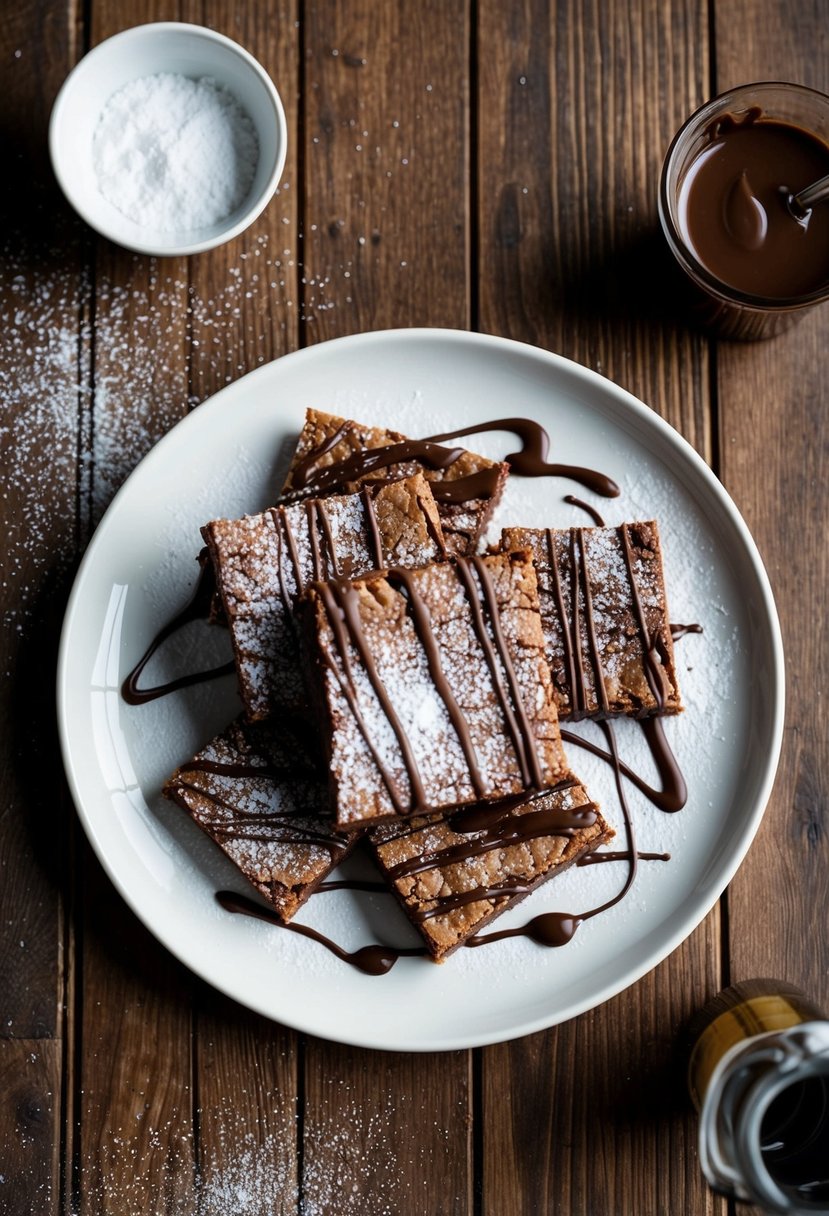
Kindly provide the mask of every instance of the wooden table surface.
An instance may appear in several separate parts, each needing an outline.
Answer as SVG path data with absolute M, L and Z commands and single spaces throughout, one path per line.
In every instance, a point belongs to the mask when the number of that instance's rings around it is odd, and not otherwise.
M 258 0 L 134 0 L 5 4 L 0 33 L 4 135 L 2 321 L 0 340 L 3 548 L 2 808 L 0 829 L 0 1213 L 22 1214 L 397 1216 L 645 1216 L 728 1212 L 703 1182 L 675 1044 L 687 1016 L 728 981 L 766 974 L 790 980 L 824 1003 L 829 1000 L 827 795 L 829 764 L 821 701 L 829 666 L 823 617 L 827 582 L 829 305 L 766 344 L 718 344 L 689 327 L 666 292 L 655 208 L 660 165 L 670 137 L 687 114 L 716 91 L 754 79 L 789 79 L 829 91 L 829 4 L 759 0 L 503 0 Z M 725 896 L 690 937 L 654 971 L 604 1005 L 551 1030 L 486 1048 L 442 1054 L 392 1054 L 338 1046 L 274 1025 L 217 994 L 170 957 L 123 904 L 88 847 L 67 791 L 58 748 L 53 691 L 59 626 L 77 563 L 110 498 L 144 453 L 186 412 L 263 362 L 340 335 L 399 326 L 447 326 L 516 338 L 575 359 L 633 392 L 676 427 L 709 462 L 736 501 L 764 556 L 779 607 L 787 656 L 787 713 L 781 767 L 760 832 Z M 83 52 L 127 26 L 164 18 L 204 23 L 240 41 L 269 69 L 286 105 L 290 144 L 282 185 L 271 205 L 238 241 L 189 260 L 150 260 L 99 240 L 70 214 L 49 171 L 45 137 L 52 100 Z

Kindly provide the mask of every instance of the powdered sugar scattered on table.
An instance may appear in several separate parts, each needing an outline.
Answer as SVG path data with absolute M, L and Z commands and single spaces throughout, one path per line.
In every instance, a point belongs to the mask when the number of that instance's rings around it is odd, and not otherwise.
M 0 579 L 3 624 L 9 628 L 23 629 L 33 610 L 46 570 L 59 574 L 68 567 L 76 544 L 74 506 L 80 506 L 80 541 L 93 530 L 113 496 L 137 463 L 175 422 L 202 399 L 191 387 L 205 378 L 215 384 L 217 352 L 225 358 L 222 383 L 230 383 L 266 357 L 260 351 L 267 335 L 242 315 L 261 313 L 275 292 L 290 292 L 295 271 L 291 250 L 272 255 L 265 235 L 229 269 L 227 283 L 210 296 L 203 295 L 155 259 L 136 259 L 136 284 L 112 282 L 103 266 L 97 269 L 94 301 L 85 271 L 66 257 L 78 232 L 68 231 L 63 247 L 34 252 L 19 233 L 9 237 L 3 246 L 4 284 L 0 314 L 5 373 L 0 385 L 0 441 L 3 457 L 4 526 L 7 530 L 6 558 Z M 235 474 L 239 482 L 257 480 L 256 456 L 242 453 Z M 54 494 L 45 491 L 58 478 L 73 509 L 56 518 Z M 183 348 L 177 361 L 162 349 L 169 334 L 180 334 Z M 205 521 L 210 517 L 210 485 L 205 487 Z M 55 543 L 60 531 L 67 537 L 64 547 Z M 245 354 L 230 355 L 243 342 Z M 256 267 L 243 274 L 245 261 Z

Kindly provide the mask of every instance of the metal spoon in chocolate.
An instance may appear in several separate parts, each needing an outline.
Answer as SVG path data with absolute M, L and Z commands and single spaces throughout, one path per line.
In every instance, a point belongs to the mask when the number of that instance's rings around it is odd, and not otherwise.
M 803 223 L 807 222 L 813 205 L 818 202 L 829 198 L 829 175 L 827 175 L 795 194 L 786 192 L 786 203 L 791 214 L 798 222 Z M 785 192 L 785 188 L 781 188 L 781 192 Z

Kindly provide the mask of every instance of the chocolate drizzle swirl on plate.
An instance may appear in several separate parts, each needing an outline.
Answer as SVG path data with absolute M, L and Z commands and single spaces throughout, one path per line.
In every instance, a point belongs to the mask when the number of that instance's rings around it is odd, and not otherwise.
M 193 595 L 184 608 L 157 633 L 145 652 L 123 681 L 121 688 L 122 697 L 129 704 L 135 706 L 144 704 L 183 688 L 230 674 L 236 669 L 233 660 L 212 669 L 186 674 L 164 683 L 150 688 L 139 688 L 139 680 L 146 666 L 165 641 L 185 626 L 195 621 L 207 619 L 215 590 L 215 579 L 209 562 L 203 554 L 200 558 L 200 572 Z
M 349 431 L 346 423 L 295 464 L 292 473 L 292 489 L 294 493 L 331 493 L 345 485 L 377 474 L 396 465 L 416 460 L 430 470 L 445 472 L 462 457 L 465 449 L 442 446 L 445 441 L 485 432 L 506 431 L 515 434 L 521 441 L 520 449 L 503 457 L 515 475 L 531 478 L 554 476 L 575 480 L 600 496 L 611 498 L 619 495 L 619 486 L 605 474 L 588 468 L 548 462 L 549 436 L 541 424 L 529 419 L 512 417 L 472 425 L 419 439 L 407 439 L 370 449 L 351 453 L 341 460 L 320 466 L 320 461 L 332 451 Z M 437 502 L 458 504 L 492 496 L 498 480 L 498 468 L 484 468 L 462 477 L 448 477 L 431 485 Z

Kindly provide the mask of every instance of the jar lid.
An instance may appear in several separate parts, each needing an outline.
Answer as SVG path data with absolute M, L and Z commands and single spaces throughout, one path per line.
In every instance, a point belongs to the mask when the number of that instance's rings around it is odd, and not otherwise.
M 829 1213 L 829 1021 L 814 1021 L 779 1032 L 764 1033 L 734 1046 L 719 1062 L 708 1088 L 700 1117 L 699 1148 L 702 1168 L 710 1185 L 721 1192 L 758 1204 L 771 1212 L 807 1216 Z

